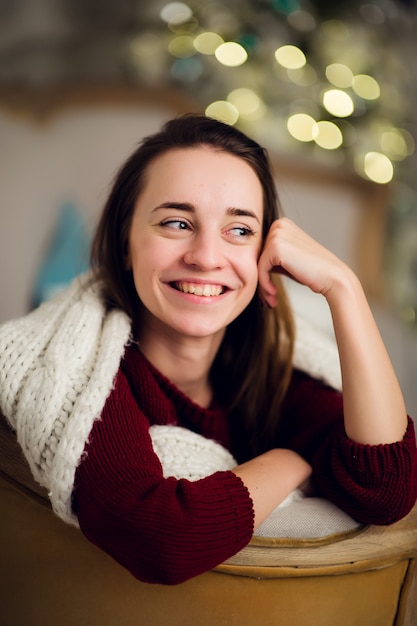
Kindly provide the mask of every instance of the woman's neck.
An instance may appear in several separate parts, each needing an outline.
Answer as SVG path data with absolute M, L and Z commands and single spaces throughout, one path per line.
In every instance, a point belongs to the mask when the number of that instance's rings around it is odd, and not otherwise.
M 212 403 L 212 391 L 209 379 L 209 372 L 220 345 L 222 337 L 197 338 L 187 337 L 167 337 L 162 335 L 152 336 L 145 333 L 139 340 L 138 344 L 142 352 L 152 365 L 171 381 L 186 395 L 199 405 L 206 408 Z

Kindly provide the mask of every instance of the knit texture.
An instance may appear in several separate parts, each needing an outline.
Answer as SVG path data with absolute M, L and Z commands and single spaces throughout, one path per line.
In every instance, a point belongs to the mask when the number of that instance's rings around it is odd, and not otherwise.
M 66 522 L 79 525 L 71 507 L 71 498 L 76 470 L 95 420 L 99 418 L 112 386 L 131 333 L 131 320 L 120 310 L 107 312 L 100 297 L 100 285 L 92 282 L 90 276 L 86 275 L 73 281 L 70 287 L 25 317 L 7 322 L 0 327 L 0 408 L 14 430 L 35 479 L 47 489 L 55 513 Z M 217 470 L 230 469 L 235 463 L 233 457 L 219 444 L 187 431 L 164 430 L 159 433 L 156 425 L 151 430 L 154 446 L 164 468 L 165 476 L 192 477 L 206 476 Z M 296 367 L 336 388 L 341 389 L 340 368 L 335 342 L 298 317 L 294 362 Z
M 99 417 L 116 375 L 130 332 L 130 319 L 118 310 L 107 314 L 97 292 L 97 285 L 91 286 L 88 278 L 75 280 L 68 289 L 23 318 L 5 323 L 0 328 L 0 405 L 2 411 L 17 434 L 17 438 L 36 480 L 48 490 L 53 508 L 57 515 L 69 523 L 76 523 L 71 507 L 71 495 L 73 488 L 75 470 L 79 462 L 94 420 Z
M 237 465 L 234 457 L 222 446 L 213 441 L 180 426 L 166 425 L 152 425 L 150 431 L 153 447 L 162 464 L 164 477 L 184 478 L 194 482 L 222 470 L 232 469 Z M 255 536 L 264 537 L 276 537 L 315 539 L 359 528 L 359 523 L 332 503 L 322 498 L 306 498 L 302 490 L 296 488 L 277 506 L 255 532 Z
M 192 481 L 196 481 L 220 470 L 226 470 L 235 468 L 237 463 L 233 456 L 223 446 L 188 429 L 179 426 L 169 425 L 152 425 L 149 430 L 154 450 L 161 461 L 164 477 L 184 478 Z

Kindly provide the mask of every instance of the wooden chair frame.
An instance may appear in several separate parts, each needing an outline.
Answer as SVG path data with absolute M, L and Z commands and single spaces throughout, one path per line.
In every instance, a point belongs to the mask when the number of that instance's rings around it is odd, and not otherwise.
M 414 626 L 417 622 L 417 504 L 406 518 L 390 526 L 371 526 L 344 535 L 315 540 L 260 538 L 254 537 L 247 547 L 214 570 L 178 586 L 166 587 L 139 582 L 84 538 L 79 530 L 66 525 L 52 513 L 46 492 L 33 479 L 13 432 L 0 415 L 0 511 L 3 529 L 0 535 L 0 551 L 4 560 L 0 569 L 0 613 L 2 626 L 15 626 L 30 615 L 31 626 L 53 626 L 58 618 L 61 626 L 78 626 L 79 596 L 88 591 L 90 600 L 84 608 L 82 624 L 109 626 L 117 622 L 121 626 L 150 623 L 157 625 L 208 626 L 215 624 L 247 626 L 281 624 L 295 626 L 358 626 L 364 624 L 378 626 Z M 51 577 L 57 588 L 47 602 L 43 599 L 51 593 Z M 103 600 L 100 606 L 92 600 L 96 595 Z M 27 605 L 21 593 L 27 593 Z

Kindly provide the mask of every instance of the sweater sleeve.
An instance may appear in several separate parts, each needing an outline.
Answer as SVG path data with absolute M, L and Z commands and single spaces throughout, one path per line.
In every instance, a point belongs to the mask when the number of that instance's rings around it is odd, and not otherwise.
M 148 583 L 177 584 L 211 569 L 237 552 L 249 542 L 253 532 L 253 506 L 248 492 L 242 481 L 232 472 L 222 471 L 192 483 L 186 479 L 164 478 L 160 461 L 154 452 L 149 434 L 149 421 L 137 406 L 123 373 L 119 372 L 115 387 L 107 401 L 101 419 L 95 422 L 82 461 L 77 469 L 74 494 L 74 508 L 82 531 L 88 539 L 107 553 L 139 579 Z
M 343 403 L 341 394 L 300 372 L 295 372 L 285 405 L 282 418 L 283 428 L 280 445 L 285 445 L 297 451 L 312 464 L 315 484 L 320 493 L 360 522 L 368 524 L 390 524 L 404 517 L 415 504 L 417 497 L 417 458 L 416 439 L 413 421 L 409 417 L 407 429 L 402 440 L 391 444 L 367 445 L 356 443 L 346 435 L 343 420 Z

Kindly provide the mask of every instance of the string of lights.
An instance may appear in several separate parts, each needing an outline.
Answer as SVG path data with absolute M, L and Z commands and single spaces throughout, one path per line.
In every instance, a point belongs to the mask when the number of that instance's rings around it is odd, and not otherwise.
M 131 41 L 132 62 L 139 74 L 153 78 L 165 72 L 169 81 L 196 95 L 205 106 L 207 114 L 239 126 L 262 141 L 283 151 L 312 151 L 314 158 L 330 164 L 352 166 L 359 175 L 381 184 L 389 183 L 394 177 L 399 165 L 415 153 L 414 128 L 414 112 L 408 106 L 408 94 L 413 81 L 412 57 L 405 58 L 396 34 L 409 17 L 404 10 L 390 2 L 352 3 L 346 16 L 322 19 L 312 3 L 299 0 L 273 0 L 269 2 L 169 2 L 160 9 L 159 18 L 165 27 L 143 32 Z
M 206 113 L 241 128 L 275 153 L 349 170 L 378 185 L 389 185 L 391 204 L 388 211 L 385 277 L 390 284 L 389 291 L 407 321 L 417 325 L 417 155 L 415 143 L 417 135 L 417 0 L 294 0 L 186 0 L 180 3 L 160 0 L 46 0 L 0 2 L 0 87 L 41 89 L 45 87 L 88 85 L 170 86 L 190 96 Z

